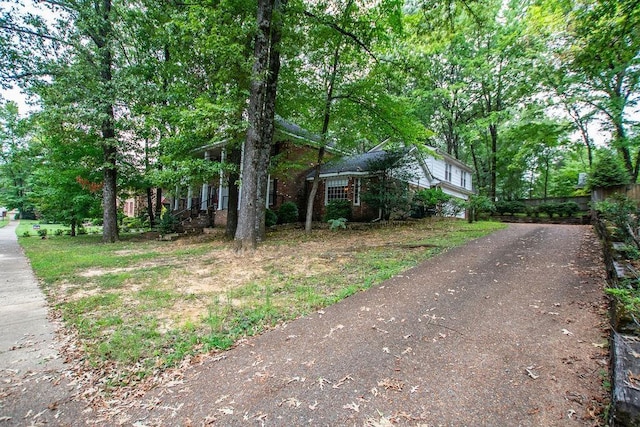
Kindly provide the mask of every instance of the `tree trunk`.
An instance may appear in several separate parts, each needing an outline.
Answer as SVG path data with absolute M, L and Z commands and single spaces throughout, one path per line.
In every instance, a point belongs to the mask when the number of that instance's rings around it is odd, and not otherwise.
M 314 176 L 311 190 L 308 196 L 305 223 L 305 233 L 311 233 L 312 229 L 312 222 L 314 202 L 319 184 L 319 177 L 326 149 L 326 142 L 331 115 L 331 105 L 333 101 L 333 94 L 340 56 L 340 45 L 338 45 L 334 52 L 332 66 L 332 70 L 328 84 L 326 96 L 321 134 L 322 141 L 318 153 L 317 163 L 314 169 Z
M 147 209 L 147 213 L 149 217 L 149 224 L 151 228 L 153 228 L 155 224 L 155 219 L 153 205 L 153 191 L 151 187 L 147 187 L 146 189 Z
M 317 192 L 319 185 L 319 180 L 320 168 L 321 168 L 324 155 L 325 147 L 321 146 L 318 153 L 318 157 L 316 165 L 314 169 L 314 175 L 312 183 L 312 187 L 309 193 L 307 203 L 307 207 L 305 221 L 305 232 L 309 234 L 312 230 L 312 223 L 314 202 Z
M 112 27 L 110 14 L 111 10 L 111 0 L 102 0 L 101 20 L 98 24 L 98 35 L 95 39 L 99 52 L 99 60 L 100 78 L 103 91 L 104 103 L 101 108 L 104 115 L 101 125 L 103 161 L 103 243 L 112 243 L 118 240 L 117 217 L 117 169 L 116 165 L 117 151 L 117 145 L 115 137 L 113 94 L 112 82 L 113 78 L 112 71 L 113 61 L 111 49 Z
M 278 43 L 281 35 L 280 0 L 259 0 L 257 16 L 258 30 L 255 41 L 255 62 L 253 68 L 250 99 L 248 111 L 249 126 L 244 147 L 244 157 L 242 169 L 242 192 L 235 240 L 236 251 L 241 252 L 255 250 L 260 235 L 260 228 L 264 221 L 265 203 L 259 197 L 266 187 L 267 171 L 271 141 L 273 135 L 275 100 L 277 89 L 277 82 L 280 64 Z M 276 10 L 278 20 L 273 20 L 274 9 Z

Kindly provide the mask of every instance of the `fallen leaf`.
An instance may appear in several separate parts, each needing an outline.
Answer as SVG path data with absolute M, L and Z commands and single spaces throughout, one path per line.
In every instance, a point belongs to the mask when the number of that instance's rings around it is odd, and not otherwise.
M 343 408 L 346 409 L 350 409 L 356 412 L 359 412 L 359 405 L 353 402 L 352 403 L 344 405 Z
M 574 334 L 566 329 L 562 329 L 562 333 L 566 335 L 572 335 Z
M 534 372 L 533 369 L 536 367 L 534 366 L 530 366 L 524 369 L 526 370 L 526 371 L 531 378 L 535 380 L 535 379 L 539 378 L 539 375 Z
M 285 399 L 278 404 L 278 406 L 283 406 L 281 405 L 286 404 L 291 408 L 296 407 L 296 408 L 300 406 L 301 404 L 301 402 L 297 399 L 295 397 L 291 397 L 286 399 Z

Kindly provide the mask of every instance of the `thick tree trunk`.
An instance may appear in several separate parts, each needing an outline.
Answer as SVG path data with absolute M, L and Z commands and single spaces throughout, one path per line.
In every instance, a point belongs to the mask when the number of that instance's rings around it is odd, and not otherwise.
M 112 243 L 118 240 L 117 217 L 117 173 L 115 164 L 116 148 L 106 144 L 103 148 L 104 157 L 103 186 L 103 237 L 102 239 L 104 243 Z
M 257 17 L 258 29 L 255 41 L 255 58 L 251 86 L 251 94 L 248 111 L 249 127 L 244 147 L 244 157 L 242 171 L 242 190 L 237 228 L 235 238 L 237 251 L 242 252 L 255 249 L 263 226 L 265 207 L 265 199 L 260 197 L 266 187 L 267 171 L 273 128 L 275 102 L 278 74 L 280 66 L 278 44 L 280 37 L 281 20 L 273 21 L 274 7 L 279 14 L 280 0 L 259 0 Z
M 117 143 L 115 137 L 114 112 L 113 99 L 112 76 L 113 59 L 110 45 L 112 36 L 111 11 L 111 0 L 102 0 L 101 19 L 98 24 L 98 29 L 95 41 L 99 49 L 99 59 L 100 77 L 104 100 L 102 107 L 103 118 L 101 123 L 103 164 L 103 242 L 112 243 L 118 240 L 117 217 L 117 168 L 116 164 L 117 152 Z

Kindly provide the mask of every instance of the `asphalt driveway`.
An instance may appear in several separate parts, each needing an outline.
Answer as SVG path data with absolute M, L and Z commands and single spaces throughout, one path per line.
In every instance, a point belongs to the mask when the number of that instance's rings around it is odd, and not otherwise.
M 246 341 L 233 350 L 208 358 L 183 373 L 178 371 L 172 381 L 126 404 L 111 421 L 138 426 L 165 425 L 254 425 L 280 426 L 303 425 L 553 426 L 601 424 L 598 414 L 606 400 L 607 359 L 606 306 L 602 291 L 605 281 L 600 245 L 589 226 L 538 225 L 513 224 L 506 229 L 439 256 L 379 286 L 353 296 L 333 306 Z

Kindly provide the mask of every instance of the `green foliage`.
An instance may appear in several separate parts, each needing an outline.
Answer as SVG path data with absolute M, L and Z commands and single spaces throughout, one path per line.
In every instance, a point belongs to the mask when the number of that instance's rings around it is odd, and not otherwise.
M 636 231 L 640 225 L 640 218 L 638 214 L 638 209 L 635 201 L 622 194 L 615 194 L 603 201 L 596 203 L 595 208 L 601 217 L 613 223 L 616 228 L 617 237 L 625 241 L 633 241 L 632 237 L 629 233 L 629 228 Z
M 580 211 L 579 205 L 575 202 L 565 202 L 560 204 L 559 209 L 560 216 L 571 217 Z
M 299 218 L 299 214 L 297 205 L 292 202 L 284 202 L 280 207 L 277 213 L 278 223 L 282 224 L 298 222 Z
M 351 202 L 348 200 L 331 200 L 326 206 L 324 221 L 328 221 L 343 218 L 350 220 L 352 213 L 351 206 Z
M 178 224 L 178 221 L 176 217 L 168 211 L 162 213 L 159 225 L 158 226 L 160 233 L 167 234 L 175 232 Z
M 524 203 L 519 201 L 499 201 L 495 203 L 495 210 L 498 214 L 503 215 L 508 214 L 513 215 L 526 212 L 526 207 Z
M 590 188 L 605 188 L 614 187 L 627 184 L 631 181 L 628 173 L 618 158 L 614 153 L 609 152 L 607 153 L 602 153 L 594 164 L 592 172 L 588 180 L 588 184 Z
M 41 228 L 37 230 L 37 234 L 41 237 L 43 237 L 43 238 L 47 236 L 47 228 Z
M 265 226 L 267 227 L 271 227 L 277 224 L 278 222 L 278 216 L 274 211 L 270 209 L 266 209 L 265 212 Z
M 414 193 L 411 202 L 411 216 L 415 218 L 423 218 L 427 216 L 444 216 L 446 204 L 451 201 L 451 196 L 443 192 L 441 188 L 433 188 L 420 190 Z
M 329 224 L 330 230 L 334 231 L 338 229 L 346 229 L 347 218 L 337 218 L 335 219 L 330 219 L 327 221 Z
M 369 207 L 381 211 L 383 220 L 389 220 L 393 212 L 402 216 L 410 211 L 410 205 L 411 195 L 408 182 L 412 180 L 415 175 L 409 168 L 409 164 L 412 160 L 405 149 L 384 151 L 378 156 L 368 162 L 367 169 L 375 177 L 368 181 L 367 190 L 363 192 L 362 199 Z
M 628 315 L 634 321 L 637 326 L 640 326 L 640 292 L 637 281 L 626 281 L 622 283 L 616 288 L 606 288 L 605 292 L 617 300 L 624 311 L 624 314 Z
M 469 212 L 468 215 L 468 221 L 470 222 L 477 221 L 480 214 L 489 214 L 495 212 L 495 206 L 489 197 L 484 195 L 474 194 L 469 197 L 466 206 Z

